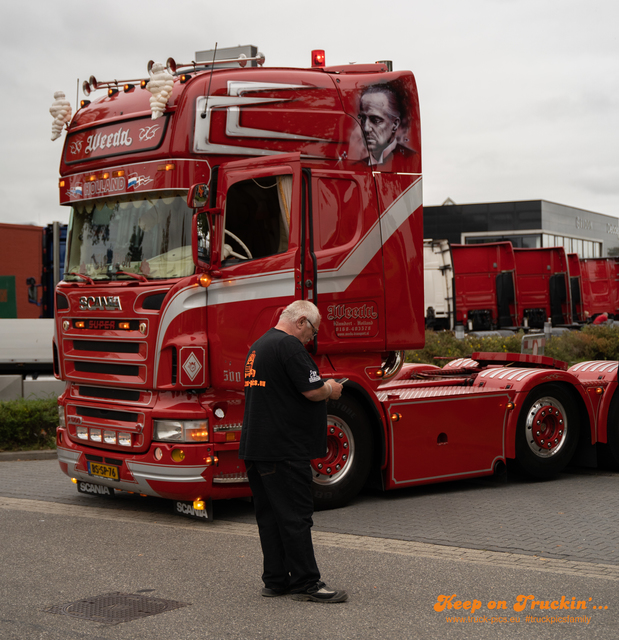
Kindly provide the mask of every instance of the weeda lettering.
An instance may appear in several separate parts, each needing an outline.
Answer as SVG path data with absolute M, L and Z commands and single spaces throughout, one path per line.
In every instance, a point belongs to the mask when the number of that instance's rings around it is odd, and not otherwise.
M 132 138 L 129 136 L 130 130 L 121 128 L 114 133 L 106 135 L 99 133 L 93 134 L 87 138 L 87 145 L 85 150 L 85 154 L 89 154 L 98 149 L 103 149 L 124 146 L 131 146 L 133 142 Z
M 343 305 L 330 305 L 327 309 L 327 316 L 328 320 L 355 319 L 375 319 L 379 316 L 373 305 L 369 305 L 365 304 L 353 307 L 342 304 Z

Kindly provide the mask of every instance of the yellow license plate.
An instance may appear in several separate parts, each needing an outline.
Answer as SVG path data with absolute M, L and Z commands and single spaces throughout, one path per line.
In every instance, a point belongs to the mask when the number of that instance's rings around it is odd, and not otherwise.
M 115 466 L 107 465 L 92 462 L 88 462 L 89 475 L 101 477 L 119 481 L 119 468 Z

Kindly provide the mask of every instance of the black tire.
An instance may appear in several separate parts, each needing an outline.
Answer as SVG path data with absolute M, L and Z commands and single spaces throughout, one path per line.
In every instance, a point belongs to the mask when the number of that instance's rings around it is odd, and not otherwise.
M 328 451 L 325 457 L 311 461 L 313 476 L 313 492 L 315 509 L 322 510 L 342 507 L 352 500 L 359 492 L 367 480 L 372 461 L 372 438 L 370 424 L 358 402 L 346 395 L 337 400 L 332 400 L 327 403 L 328 421 Z
M 516 465 L 526 475 L 533 478 L 545 479 L 556 475 L 565 468 L 573 456 L 579 440 L 580 428 L 580 417 L 577 404 L 566 389 L 556 384 L 544 384 L 534 389 L 529 393 L 520 413 L 517 427 L 515 448 L 516 452 Z
M 609 409 L 607 425 L 607 443 L 598 443 L 598 467 L 608 470 L 619 471 L 619 390 L 617 390 L 614 395 Z

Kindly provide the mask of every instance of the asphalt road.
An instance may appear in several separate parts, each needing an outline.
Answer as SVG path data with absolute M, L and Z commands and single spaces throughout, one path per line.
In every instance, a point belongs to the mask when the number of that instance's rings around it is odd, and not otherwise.
M 105 638 L 140 639 L 271 639 L 322 638 L 326 639 L 491 638 L 616 638 L 619 625 L 619 508 L 618 474 L 584 471 L 564 474 L 556 480 L 542 483 L 485 480 L 451 483 L 381 494 L 365 493 L 347 508 L 315 513 L 314 539 L 318 560 L 326 583 L 349 591 L 349 602 L 337 605 L 299 603 L 287 598 L 267 599 L 260 596 L 261 555 L 251 505 L 241 500 L 215 504 L 215 521 L 207 524 L 173 515 L 166 501 L 124 495 L 112 500 L 78 494 L 54 460 L 0 462 L 0 634 L 1 640 Z M 131 617 L 137 611 L 153 615 L 109 624 Z

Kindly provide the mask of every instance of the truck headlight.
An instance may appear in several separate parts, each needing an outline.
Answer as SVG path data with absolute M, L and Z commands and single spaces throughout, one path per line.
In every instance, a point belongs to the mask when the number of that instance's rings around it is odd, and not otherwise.
M 181 442 L 203 442 L 208 441 L 208 420 L 192 421 L 166 420 L 153 420 L 153 439 L 158 441 Z
M 59 427 L 64 428 L 66 428 L 65 411 L 65 410 L 64 406 L 59 405 L 58 408 L 58 413 Z

